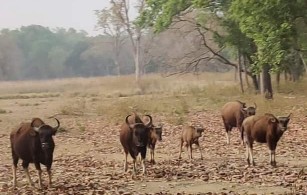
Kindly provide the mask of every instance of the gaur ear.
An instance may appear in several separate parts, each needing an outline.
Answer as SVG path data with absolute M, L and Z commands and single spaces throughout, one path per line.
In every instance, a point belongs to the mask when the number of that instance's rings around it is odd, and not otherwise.
M 255 109 L 257 109 L 257 104 L 254 102 Z
M 135 127 L 135 124 L 128 124 L 129 128 L 132 129 Z
M 38 127 L 32 127 L 35 132 L 39 132 L 39 129 L 44 125 L 42 125 Z
M 274 123 L 276 122 L 276 118 L 271 117 L 270 120 L 273 124 Z
M 37 135 L 37 132 L 33 130 L 30 130 L 29 135 L 33 137 Z
M 292 116 L 292 113 L 290 113 L 287 117 L 289 120 Z
M 241 108 L 241 112 L 246 113 L 247 112 L 247 108 Z

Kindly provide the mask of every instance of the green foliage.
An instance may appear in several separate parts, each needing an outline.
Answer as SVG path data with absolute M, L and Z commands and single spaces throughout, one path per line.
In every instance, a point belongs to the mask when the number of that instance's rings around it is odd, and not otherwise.
M 283 59 L 284 59 L 288 49 L 297 45 L 297 30 L 295 26 L 295 20 L 303 13 L 306 8 L 306 3 L 302 1 L 269 0 L 262 1 L 250 0 L 233 0 L 230 9 L 231 17 L 238 23 L 240 28 L 249 38 L 253 39 L 257 47 L 257 52 L 255 60 L 255 64 L 260 65 L 269 64 L 275 69 L 277 69 Z
M 165 30 L 172 22 L 173 17 L 177 14 L 184 10 L 185 10 L 192 5 L 192 1 L 190 0 L 147 0 L 146 2 L 147 6 L 146 8 L 140 16 L 137 21 L 137 25 L 144 27 L 153 26 L 156 32 L 159 32 Z
M 67 76 L 71 77 L 76 76 L 96 76 L 116 74 L 116 67 L 112 60 L 112 48 L 108 44 L 110 38 L 106 36 L 88 37 L 86 33 L 82 31 L 78 32 L 74 29 L 67 29 L 58 28 L 51 31 L 49 28 L 37 25 L 23 26 L 17 30 L 11 30 L 5 29 L 0 32 L 0 80 L 29 79 L 61 78 Z M 133 72 L 133 67 L 132 57 L 127 48 L 123 48 L 126 54 L 121 58 L 125 58 L 125 74 Z

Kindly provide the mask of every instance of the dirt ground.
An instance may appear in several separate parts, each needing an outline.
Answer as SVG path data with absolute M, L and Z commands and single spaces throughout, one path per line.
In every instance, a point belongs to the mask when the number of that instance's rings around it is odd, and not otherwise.
M 306 116 L 295 116 L 291 119 L 290 128 L 284 135 L 278 144 L 276 156 L 277 168 L 269 167 L 269 159 L 268 150 L 265 145 L 255 144 L 254 154 L 256 167 L 246 167 L 245 154 L 245 148 L 240 144 L 239 133 L 236 129 L 231 132 L 231 144 L 227 145 L 219 112 L 210 110 L 189 113 L 190 118 L 201 123 L 206 129 L 200 141 L 204 156 L 201 161 L 198 150 L 194 150 L 194 159 L 190 161 L 184 151 L 182 160 L 178 160 L 180 125 L 176 126 L 167 123 L 165 119 L 167 116 L 153 114 L 154 121 L 164 122 L 163 140 L 156 145 L 156 165 L 147 163 L 148 172 L 146 176 L 141 176 L 141 165 L 137 166 L 139 173 L 132 178 L 132 161 L 129 156 L 129 172 L 123 172 L 124 155 L 119 140 L 119 124 L 110 123 L 103 115 L 88 114 L 80 115 L 58 115 L 57 117 L 66 131 L 58 133 L 55 137 L 56 148 L 54 153 L 53 176 L 53 184 L 52 188 L 47 188 L 47 173 L 43 172 L 44 190 L 29 187 L 24 173 L 19 165 L 17 174 L 18 182 L 18 187 L 13 190 L 12 185 L 11 156 L 9 142 L 9 134 L 13 127 L 17 125 L 22 121 L 30 121 L 33 116 L 41 117 L 48 124 L 55 125 L 55 120 L 46 118 L 58 112 L 61 107 L 72 102 L 71 99 L 67 100 L 61 96 L 54 97 L 19 99 L 0 99 L 0 108 L 10 112 L 0 114 L 1 123 L 0 138 L 0 190 L 1 194 L 278 194 L 307 193 L 307 173 L 304 169 L 307 165 L 307 132 L 305 126 L 307 121 Z M 37 182 L 37 176 L 34 166 L 30 165 L 32 179 Z M 96 107 L 96 101 L 87 101 L 88 107 Z

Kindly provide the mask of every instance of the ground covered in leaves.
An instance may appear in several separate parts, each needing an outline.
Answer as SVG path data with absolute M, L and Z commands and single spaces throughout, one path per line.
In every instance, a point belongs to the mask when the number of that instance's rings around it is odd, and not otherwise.
M 256 167 L 248 167 L 245 160 L 245 149 L 240 143 L 238 130 L 234 129 L 231 135 L 231 144 L 227 145 L 219 111 L 207 110 L 200 112 L 190 112 L 188 118 L 192 121 L 197 121 L 205 127 L 205 131 L 200 141 L 204 156 L 201 161 L 198 149 L 194 150 L 194 160 L 188 160 L 187 152 L 184 152 L 181 160 L 178 159 L 179 151 L 179 138 L 182 126 L 169 124 L 166 119 L 168 116 L 153 114 L 154 121 L 164 122 L 163 140 L 156 145 L 156 165 L 147 162 L 147 175 L 142 177 L 140 163 L 137 168 L 139 172 L 136 176 L 132 176 L 132 161 L 129 156 L 129 172 L 123 172 L 124 155 L 119 140 L 119 128 L 121 124 L 116 124 L 108 121 L 104 116 L 98 115 L 58 115 L 64 131 L 60 132 L 54 137 L 56 145 L 53 168 L 53 184 L 52 188 L 47 188 L 47 173 L 43 172 L 44 190 L 29 187 L 20 164 L 17 171 L 18 187 L 13 190 L 12 185 L 11 157 L 9 142 L 9 133 L 14 126 L 21 121 L 16 119 L 31 119 L 33 115 L 47 118 L 46 109 L 42 109 L 44 105 L 49 107 L 54 102 L 45 100 L 40 104 L 43 106 L 21 108 L 8 101 L 3 103 L 12 111 L 3 115 L 0 123 L 2 127 L 0 134 L 0 146 L 1 150 L 0 157 L 0 193 L 6 194 L 148 194 L 278 194 L 307 193 L 307 170 L 303 170 L 307 164 L 307 133 L 305 125 L 307 121 L 306 116 L 293 116 L 290 123 L 290 129 L 284 135 L 278 144 L 276 156 L 277 168 L 272 168 L 269 164 L 268 150 L 265 145 L 255 144 L 254 154 Z M 30 165 L 32 179 L 37 182 L 37 176 L 34 166 Z M 53 119 L 46 119 L 47 123 L 54 124 Z

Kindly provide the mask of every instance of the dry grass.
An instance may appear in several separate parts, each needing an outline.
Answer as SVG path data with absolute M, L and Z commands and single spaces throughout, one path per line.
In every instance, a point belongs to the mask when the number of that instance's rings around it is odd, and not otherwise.
M 205 73 L 198 76 L 190 74 L 163 78 L 159 75 L 148 75 L 142 79 L 141 87 L 137 87 L 133 76 L 90 78 L 77 78 L 42 81 L 34 81 L 0 82 L 0 100 L 28 100 L 37 98 L 54 100 L 58 100 L 59 104 L 53 104 L 60 114 L 66 115 L 77 116 L 90 114 L 93 115 L 102 115 L 112 121 L 117 122 L 122 121 L 125 116 L 133 111 L 151 114 L 161 114 L 166 115 L 168 120 L 175 124 L 183 124 L 187 119 L 187 114 L 191 111 L 216 110 L 221 108 L 225 102 L 235 100 L 241 100 L 247 102 L 248 104 L 257 103 L 259 113 L 269 112 L 278 115 L 283 115 L 291 112 L 301 114 L 307 111 L 306 97 L 307 91 L 306 79 L 297 83 L 289 83 L 282 82 L 279 88 L 275 92 L 274 100 L 268 101 L 263 99 L 261 95 L 256 95 L 252 92 L 244 94 L 241 94 L 237 83 L 233 81 L 233 73 Z M 29 107 L 33 106 L 38 107 L 42 104 L 37 102 L 31 103 L 27 102 L 18 103 L 19 105 Z

